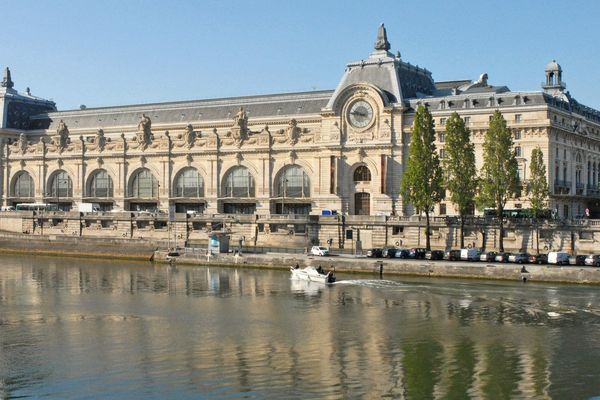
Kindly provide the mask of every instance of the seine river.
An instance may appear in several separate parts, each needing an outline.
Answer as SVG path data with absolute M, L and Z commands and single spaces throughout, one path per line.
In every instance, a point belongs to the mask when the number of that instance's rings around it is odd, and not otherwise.
M 600 395 L 600 289 L 595 287 L 507 282 L 404 278 L 338 274 L 339 283 L 328 287 L 291 281 L 288 272 L 206 267 L 173 267 L 134 262 L 4 256 L 0 258 L 0 398 L 40 397 L 65 399 L 106 398 L 305 399 L 326 398 L 487 399 L 522 398 L 585 399 Z

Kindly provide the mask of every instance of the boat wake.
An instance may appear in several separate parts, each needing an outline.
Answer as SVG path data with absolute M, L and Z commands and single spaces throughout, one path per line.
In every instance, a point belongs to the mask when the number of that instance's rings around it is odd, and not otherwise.
M 341 280 L 337 281 L 332 285 L 352 285 L 373 288 L 391 288 L 389 289 L 400 288 L 405 289 L 409 287 L 409 285 L 399 282 L 390 280 L 368 279 L 357 279 L 355 280 Z

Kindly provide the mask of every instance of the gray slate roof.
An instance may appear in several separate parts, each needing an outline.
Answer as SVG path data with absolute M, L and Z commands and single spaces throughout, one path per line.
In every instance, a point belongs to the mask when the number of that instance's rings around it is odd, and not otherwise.
M 319 114 L 331 96 L 334 91 L 315 91 L 308 92 L 266 95 L 188 101 L 131 105 L 126 106 L 91 108 L 80 110 L 59 111 L 42 114 L 32 117 L 32 122 L 37 129 L 41 128 L 54 130 L 61 119 L 71 129 L 94 129 L 127 126 L 137 126 L 143 113 L 150 117 L 153 124 L 173 124 L 231 120 L 242 106 L 247 113 L 250 121 L 254 118 L 296 117 L 312 114 Z

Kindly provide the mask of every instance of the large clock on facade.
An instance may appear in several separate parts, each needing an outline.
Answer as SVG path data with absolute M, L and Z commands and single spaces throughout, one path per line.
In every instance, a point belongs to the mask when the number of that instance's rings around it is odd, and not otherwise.
M 364 100 L 357 100 L 351 104 L 348 110 L 348 120 L 351 126 L 355 128 L 364 128 L 368 126 L 372 121 L 374 116 L 373 109 L 370 103 Z

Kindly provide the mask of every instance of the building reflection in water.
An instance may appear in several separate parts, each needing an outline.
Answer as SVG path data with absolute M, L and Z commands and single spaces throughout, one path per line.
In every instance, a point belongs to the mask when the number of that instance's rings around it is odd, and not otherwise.
M 551 398 L 561 394 L 564 387 L 574 386 L 564 379 L 560 366 L 565 364 L 576 370 L 586 369 L 600 354 L 598 343 L 600 313 L 588 312 L 596 295 L 594 289 L 566 287 L 559 289 L 531 284 L 525 294 L 522 285 L 474 282 L 402 280 L 394 281 L 357 280 L 329 287 L 290 280 L 287 272 L 203 267 L 172 267 L 139 263 L 114 263 L 36 258 L 5 258 L 0 276 L 1 321 L 0 328 L 0 357 L 3 397 L 57 395 L 66 387 L 82 396 L 125 396 L 145 392 L 150 398 L 198 393 L 220 397 L 245 392 L 258 398 L 367 397 L 464 399 L 469 398 Z M 572 397 L 587 397 L 597 394 L 590 378 L 588 384 L 569 390 Z M 548 315 L 550 310 L 564 316 L 556 321 Z M 560 351 L 568 341 L 571 352 Z M 597 378 L 600 373 L 586 371 Z

